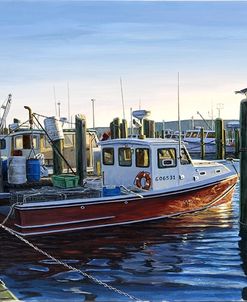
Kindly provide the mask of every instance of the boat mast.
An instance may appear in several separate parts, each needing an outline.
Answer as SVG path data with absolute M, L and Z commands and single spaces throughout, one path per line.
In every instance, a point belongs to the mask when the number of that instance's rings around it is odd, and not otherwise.
M 177 94 L 178 102 L 178 123 L 179 139 L 179 160 L 181 157 L 181 127 L 180 112 L 180 86 L 179 71 L 178 73 L 178 92 L 177 90 L 178 96 Z

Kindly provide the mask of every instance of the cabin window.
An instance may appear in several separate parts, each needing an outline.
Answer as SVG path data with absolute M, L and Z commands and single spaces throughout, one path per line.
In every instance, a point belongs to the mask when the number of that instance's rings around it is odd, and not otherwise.
M 91 141 L 92 148 L 96 148 L 97 146 L 97 137 L 95 133 L 89 133 L 90 137 L 90 143 Z
M 203 134 L 203 138 L 206 138 L 207 132 L 204 131 Z M 199 132 L 198 137 L 201 138 L 201 132 Z
M 207 134 L 207 138 L 215 138 L 215 132 L 208 132 Z
M 33 136 L 33 147 L 34 149 L 38 149 L 39 147 L 39 140 L 38 136 L 34 135 L 36 136 Z
M 119 166 L 132 166 L 132 156 L 131 149 L 129 148 L 119 148 L 118 151 Z
M 198 136 L 198 132 L 192 132 L 191 138 L 197 138 Z
M 181 150 L 180 158 L 180 162 L 182 166 L 183 165 L 191 164 L 191 160 L 187 152 L 183 147 Z
M 67 147 L 73 147 L 74 143 L 73 137 L 75 136 L 72 134 L 66 134 L 68 133 L 64 134 L 64 146 Z
M 149 156 L 149 149 L 145 148 L 137 148 L 136 151 L 136 166 L 139 167 L 149 167 L 149 161 L 150 163 Z
M 23 149 L 23 141 L 22 136 L 18 136 L 14 138 L 14 149 Z
M 6 141 L 3 137 L 3 139 L 0 139 L 0 148 L 1 150 L 6 149 Z
M 34 136 L 28 134 L 28 135 L 19 136 L 15 137 L 14 142 L 14 147 L 16 150 L 25 149 L 31 149 L 33 147 L 34 149 L 38 149 L 38 137 L 34 135 Z M 33 145 L 32 147 L 31 141 L 31 137 L 33 137 Z
M 114 165 L 114 148 L 103 148 L 102 153 L 103 151 L 103 164 L 106 165 Z
M 191 136 L 191 132 L 187 132 L 185 136 L 187 138 Z
M 177 163 L 176 162 L 176 149 L 174 148 L 161 148 L 163 149 L 158 149 L 158 168 L 166 168 L 175 167 Z
M 44 146 L 43 144 L 44 148 L 51 148 L 51 143 L 50 145 L 49 140 L 47 136 L 44 136 Z

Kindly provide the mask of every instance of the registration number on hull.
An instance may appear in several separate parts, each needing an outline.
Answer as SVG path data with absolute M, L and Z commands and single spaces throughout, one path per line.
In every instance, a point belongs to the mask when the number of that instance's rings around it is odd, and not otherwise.
M 164 176 L 159 176 L 155 177 L 155 181 L 160 181 L 175 180 L 176 179 L 175 175 L 168 175 Z

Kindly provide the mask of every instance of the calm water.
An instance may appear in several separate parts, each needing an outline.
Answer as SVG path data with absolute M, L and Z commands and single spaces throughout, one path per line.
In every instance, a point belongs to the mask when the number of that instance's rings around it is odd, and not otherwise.
M 71 235 L 50 236 L 45 238 L 29 238 L 32 242 L 56 257 L 131 295 L 147 301 L 243 301 L 247 296 L 247 243 L 238 236 L 238 219 L 239 189 L 237 188 L 232 205 L 223 206 L 206 211 L 196 215 L 167 220 L 160 223 L 148 223 L 134 226 L 83 232 Z M 46 258 L 31 248 L 5 232 L 1 230 L 0 267 L 0 277 L 18 298 L 24 301 L 55 301 L 89 301 L 131 301 L 131 300 L 93 283 L 76 272 L 69 272 L 63 267 Z

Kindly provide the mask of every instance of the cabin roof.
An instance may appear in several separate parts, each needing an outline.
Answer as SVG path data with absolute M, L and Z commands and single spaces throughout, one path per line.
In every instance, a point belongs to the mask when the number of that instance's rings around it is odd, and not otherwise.
M 175 140 L 170 139 L 152 138 L 139 139 L 137 138 L 122 138 L 120 139 L 112 139 L 104 141 L 100 141 L 100 145 L 104 146 L 111 145 L 138 145 L 145 146 L 164 145 L 176 145 L 179 143 Z

